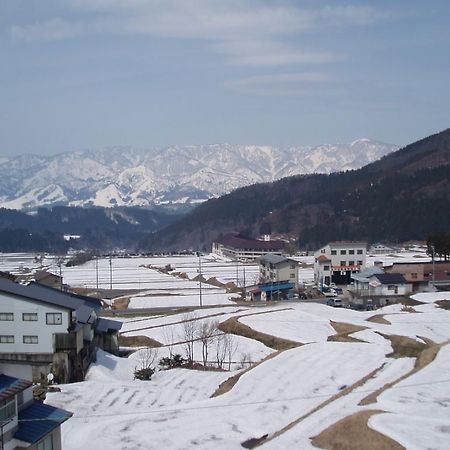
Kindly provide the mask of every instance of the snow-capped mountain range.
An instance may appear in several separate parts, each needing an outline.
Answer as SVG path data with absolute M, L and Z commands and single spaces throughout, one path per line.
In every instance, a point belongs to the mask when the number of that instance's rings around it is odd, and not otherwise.
M 78 206 L 143 206 L 197 203 L 229 192 L 237 188 L 255 183 L 271 181 L 292 175 L 314 173 L 328 173 L 359 168 L 397 149 L 399 147 L 366 139 L 359 139 L 349 144 L 310 146 L 296 146 L 285 148 L 266 146 L 221 144 L 185 146 L 174 146 L 156 150 L 141 150 L 120 147 L 64 153 L 53 156 L 24 155 L 8 158 L 0 158 L 0 207 L 31 210 L 41 206 L 63 205 Z

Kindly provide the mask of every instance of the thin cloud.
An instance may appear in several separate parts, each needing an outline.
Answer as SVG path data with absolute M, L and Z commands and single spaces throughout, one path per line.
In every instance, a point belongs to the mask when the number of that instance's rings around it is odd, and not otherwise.
M 229 80 L 224 83 L 224 87 L 237 92 L 248 94 L 267 96 L 302 96 L 311 91 L 310 86 L 325 83 L 329 83 L 332 81 L 326 74 L 320 73 L 284 73 L 261 75 L 246 77 L 234 80 Z
M 377 19 L 380 14 L 370 6 L 349 5 L 338 7 L 329 6 L 313 9 L 307 9 L 281 3 L 274 4 L 253 0 L 229 1 L 206 0 L 62 0 L 68 8 L 66 17 L 79 17 L 79 12 L 84 16 L 83 21 L 57 17 L 45 21 L 24 25 L 14 25 L 11 30 L 12 38 L 18 41 L 47 41 L 71 39 L 92 35 L 145 35 L 149 36 L 185 39 L 200 39 L 208 42 L 211 49 L 225 56 L 227 62 L 234 65 L 253 66 L 281 66 L 291 64 L 321 64 L 336 60 L 341 57 L 321 50 L 299 48 L 292 44 L 292 38 L 313 30 L 334 26 L 365 25 Z

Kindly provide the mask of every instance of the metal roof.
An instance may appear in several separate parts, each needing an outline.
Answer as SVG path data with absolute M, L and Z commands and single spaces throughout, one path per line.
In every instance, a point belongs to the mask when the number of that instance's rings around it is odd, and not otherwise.
M 55 289 L 34 282 L 24 285 L 0 277 L 0 292 L 3 292 L 27 298 L 31 300 L 42 302 L 62 307 L 69 310 L 75 310 L 85 305 L 97 309 L 101 308 L 101 303 L 96 299 L 80 296 Z
M 293 289 L 295 284 L 287 282 L 283 282 L 281 283 L 276 283 L 264 285 L 260 285 L 260 289 L 265 292 L 272 292 L 280 290 Z
M 39 441 L 51 432 L 51 431 L 59 426 L 73 415 L 72 413 L 37 401 L 33 401 L 32 405 L 19 412 L 19 430 L 15 433 L 14 438 L 34 444 Z
M 297 262 L 293 260 L 291 260 L 283 256 L 281 256 L 273 254 L 266 254 L 260 258 L 261 261 L 265 261 L 272 264 L 277 264 L 285 262 L 287 263 L 294 262 L 297 264 Z
M 120 330 L 122 326 L 122 322 L 115 321 L 109 319 L 99 318 L 96 325 L 96 330 L 100 332 L 116 331 Z
M 407 283 L 407 282 L 403 276 L 403 275 L 396 273 L 385 273 L 381 274 L 371 275 L 375 278 L 382 284 L 403 284 Z
M 18 393 L 23 391 L 32 385 L 31 381 L 20 379 L 2 374 L 0 374 L 0 401 L 5 400 L 13 396 Z
M 369 268 L 368 268 L 361 272 L 352 274 L 350 278 L 360 282 L 369 282 L 369 277 L 373 276 L 374 275 L 383 274 L 384 270 L 378 267 L 374 266 Z

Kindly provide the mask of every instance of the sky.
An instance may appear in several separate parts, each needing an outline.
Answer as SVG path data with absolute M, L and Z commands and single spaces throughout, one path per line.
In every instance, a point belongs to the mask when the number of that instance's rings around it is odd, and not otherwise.
M 0 0 L 0 154 L 6 156 L 30 153 L 49 155 L 67 151 L 122 145 L 140 148 L 152 148 L 173 145 L 219 143 L 287 145 L 349 142 L 361 136 L 402 146 L 450 126 L 450 2 L 446 0 L 351 1 L 319 0 Z

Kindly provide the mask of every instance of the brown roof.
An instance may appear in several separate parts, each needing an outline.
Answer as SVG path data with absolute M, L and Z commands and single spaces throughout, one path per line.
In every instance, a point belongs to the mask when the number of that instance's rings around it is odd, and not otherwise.
M 317 258 L 318 262 L 328 262 L 332 260 L 328 258 L 324 255 L 321 255 Z

